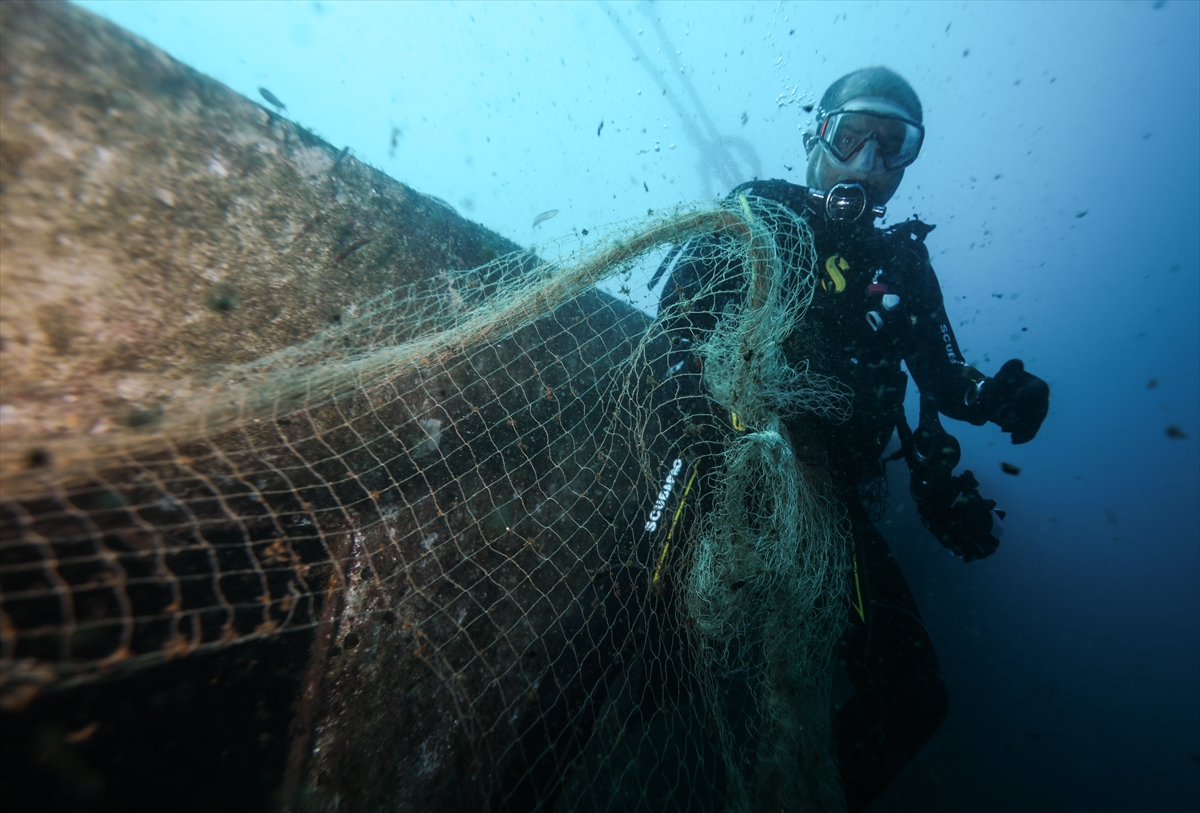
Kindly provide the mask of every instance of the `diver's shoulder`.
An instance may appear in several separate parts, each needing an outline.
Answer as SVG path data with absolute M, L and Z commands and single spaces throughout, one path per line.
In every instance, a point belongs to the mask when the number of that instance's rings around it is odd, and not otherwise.
M 906 220 L 887 227 L 881 230 L 887 237 L 896 240 L 902 240 L 923 245 L 928 234 L 936 228 L 936 224 L 930 224 L 923 221 L 916 215 Z
M 907 258 L 906 264 L 912 274 L 933 274 L 928 247 L 924 241 L 935 225 L 926 223 L 915 216 L 914 217 L 879 230 L 883 243 L 890 246 L 890 253 L 895 259 Z

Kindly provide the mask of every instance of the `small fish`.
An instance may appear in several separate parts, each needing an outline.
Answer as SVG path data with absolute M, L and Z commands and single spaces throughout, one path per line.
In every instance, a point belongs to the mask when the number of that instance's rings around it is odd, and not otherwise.
M 541 213 L 534 218 L 532 225 L 535 228 L 544 222 L 556 216 L 560 211 L 556 209 L 551 209 Z
M 335 160 L 331 168 L 331 171 L 339 166 L 343 160 L 348 154 L 350 148 L 348 144 L 338 155 Z
M 748 112 L 743 112 L 741 119 L 741 123 L 744 127 L 748 121 Z
M 1080 219 L 1084 217 L 1088 214 L 1088 210 L 1083 210 L 1078 213 L 1074 216 L 1078 219 Z
M 1148 389 L 1153 389 L 1158 386 L 1159 382 L 1157 378 L 1151 378 L 1148 383 L 1147 386 Z
M 286 105 L 277 97 L 267 89 L 263 87 L 258 87 L 259 92 L 267 102 L 281 110 L 286 110 Z
M 1020 468 L 1012 464 L 1005 462 L 1001 462 L 1000 467 L 1004 473 L 1015 476 L 1020 474 Z
M 646 182 L 643 182 L 643 186 L 645 191 L 647 192 L 649 191 L 648 186 Z
M 602 120 L 599 125 L 598 129 L 597 130 L 597 136 L 599 137 L 603 128 L 604 124 L 604 121 Z
M 335 258 L 335 262 L 339 263 L 343 261 L 352 254 L 370 242 L 369 238 L 365 239 L 360 239 L 339 253 Z
M 1188 436 L 1180 426 L 1174 424 L 1167 427 L 1166 432 L 1167 437 L 1174 439 L 1186 439 Z

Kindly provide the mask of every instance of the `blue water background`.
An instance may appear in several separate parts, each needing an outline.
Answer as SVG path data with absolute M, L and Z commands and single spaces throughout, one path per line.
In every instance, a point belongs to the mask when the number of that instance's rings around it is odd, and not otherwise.
M 1200 50 L 1200 5 L 1194 2 L 845 4 L 804 3 L 250 4 L 83 2 L 250 98 L 264 85 L 287 104 L 287 115 L 366 161 L 523 245 L 556 237 L 592 241 L 611 224 L 684 202 L 711 198 L 754 176 L 803 182 L 805 110 L 836 77 L 861 66 L 884 63 L 908 77 L 923 99 L 929 136 L 889 210 L 889 223 L 917 214 L 938 226 L 927 241 L 967 360 L 989 373 L 1014 356 L 1052 384 L 1052 411 L 1035 443 L 1013 448 L 994 426 L 978 429 L 948 421 L 985 493 L 1010 512 L 1003 546 L 988 560 L 964 566 L 915 525 L 900 471 L 893 482 L 893 511 L 884 522 L 930 627 L 953 698 L 946 725 L 873 810 L 1194 811 L 1200 808 Z M 550 208 L 561 212 L 534 231 L 533 217 Z M 1001 460 L 1021 468 L 1019 477 L 1001 473 Z M 1172 424 L 1188 437 L 1168 438 Z

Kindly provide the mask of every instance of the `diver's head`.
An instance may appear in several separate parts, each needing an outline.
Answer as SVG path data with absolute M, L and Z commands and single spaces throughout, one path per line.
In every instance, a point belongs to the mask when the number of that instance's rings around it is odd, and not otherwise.
M 827 192 L 840 185 L 860 185 L 866 192 L 868 209 L 885 204 L 895 193 L 904 175 L 904 169 L 916 159 L 923 141 L 922 110 L 919 98 L 905 79 L 885 67 L 873 67 L 856 71 L 840 78 L 827 89 L 818 106 L 815 130 L 805 134 L 804 139 L 808 159 L 807 184 L 812 189 Z

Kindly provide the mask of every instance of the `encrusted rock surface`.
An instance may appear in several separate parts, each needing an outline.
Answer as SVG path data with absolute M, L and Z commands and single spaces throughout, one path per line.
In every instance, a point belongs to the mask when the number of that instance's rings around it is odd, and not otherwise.
M 420 194 L 314 134 L 173 59 L 157 48 L 84 10 L 63 4 L 6 2 L 0 8 L 0 344 L 0 477 L 9 490 L 46 441 L 148 428 L 186 406 L 224 364 L 250 361 L 312 337 L 386 290 L 447 268 L 470 268 L 519 248 L 431 197 Z
M 454 269 L 472 268 L 519 248 L 287 120 L 84 10 L 64 3 L 0 3 L 0 461 L 0 597 L 5 603 L 0 689 L 7 685 L 3 760 L 22 781 L 0 787 L 0 797 L 31 806 L 86 798 L 98 809 L 262 809 L 277 800 L 300 809 L 465 809 L 485 807 L 494 785 L 487 775 L 515 736 L 514 722 L 538 676 L 554 658 L 594 573 L 617 554 L 622 507 L 611 495 L 642 493 L 631 457 L 605 456 L 605 381 L 647 320 L 602 294 L 592 294 L 495 345 L 397 377 L 387 404 L 359 392 L 188 441 L 196 448 L 172 446 L 171 421 L 221 384 L 221 372 L 307 341 L 386 291 Z M 71 610 L 74 628 L 113 613 L 134 637 L 85 663 L 60 606 L 39 622 L 38 591 Z M 211 582 L 222 604 L 207 607 L 125 589 L 131 573 Z M 89 466 L 89 443 L 161 433 L 156 454 Z M 85 681 L 56 692 L 56 658 L 73 659 Z M 268 575 L 234 584 L 226 572 L 240 568 Z M 105 595 L 86 618 L 85 592 Z M 82 470 L 79 490 L 56 472 Z M 68 572 L 59 561 L 73 556 L 87 564 Z M 58 546 L 55 534 L 70 532 L 72 548 Z M 295 622 L 302 603 L 311 621 Z

